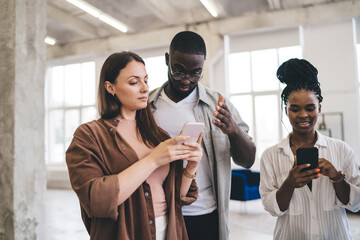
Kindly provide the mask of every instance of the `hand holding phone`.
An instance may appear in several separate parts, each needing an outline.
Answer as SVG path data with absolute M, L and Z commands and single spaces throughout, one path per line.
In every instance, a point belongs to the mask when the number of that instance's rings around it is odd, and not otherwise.
M 188 142 L 196 142 L 198 139 L 200 135 L 200 134 L 204 127 L 204 123 L 200 122 L 186 122 L 183 127 L 179 135 L 182 136 L 190 136 L 190 138 L 186 140 Z M 183 144 L 185 142 L 183 141 L 181 141 L 177 143 L 179 144 Z
M 303 171 L 308 171 L 306 170 L 314 169 L 318 167 L 318 149 L 315 147 L 305 147 L 303 148 L 298 148 L 296 151 L 296 155 L 297 165 L 308 164 L 310 164 L 310 166 L 306 168 L 303 169 Z

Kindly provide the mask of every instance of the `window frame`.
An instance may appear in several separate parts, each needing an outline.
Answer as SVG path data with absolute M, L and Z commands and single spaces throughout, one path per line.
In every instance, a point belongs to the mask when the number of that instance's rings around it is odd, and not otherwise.
M 96 110 L 96 119 L 98 115 L 97 108 L 97 97 L 98 75 L 97 61 L 93 59 L 80 59 L 82 60 L 68 61 L 57 61 L 49 62 L 46 70 L 45 87 L 45 139 L 44 139 L 46 148 L 45 157 L 46 166 L 49 167 L 62 168 L 66 167 L 65 152 L 67 147 L 66 136 L 66 112 L 73 110 L 77 110 L 79 118 L 79 125 L 84 122 L 82 121 L 83 115 L 83 109 L 89 108 L 93 107 Z M 94 104 L 82 104 L 82 95 L 80 105 L 67 106 L 64 101 L 66 93 L 65 84 L 65 73 L 63 76 L 62 83 L 63 91 L 62 95 L 63 101 L 61 105 L 57 106 L 51 106 L 51 95 L 52 83 L 51 78 L 52 72 L 55 67 L 63 67 L 63 72 L 65 72 L 65 67 L 69 65 L 77 64 L 81 64 L 81 68 L 83 63 L 93 63 L 94 76 L 94 93 L 95 95 Z M 62 142 L 63 161 L 59 162 L 54 160 L 55 158 L 51 144 L 51 127 L 50 120 L 51 113 L 56 111 L 62 111 L 62 121 L 61 119 L 62 127 L 61 129 L 62 133 Z M 81 74 L 81 84 L 80 89 L 83 85 L 82 72 Z
M 280 62 L 281 54 L 279 54 L 280 49 L 288 47 L 299 47 L 300 57 L 303 55 L 303 48 L 300 41 L 300 27 L 295 27 L 297 28 L 284 29 L 262 32 L 257 32 L 233 35 L 228 35 L 224 37 L 224 42 L 225 46 L 224 49 L 226 85 L 226 96 L 230 99 L 235 96 L 250 96 L 252 101 L 252 122 L 247 124 L 252 125 L 251 133 L 254 143 L 258 146 L 258 142 L 259 140 L 257 136 L 258 127 L 256 127 L 256 112 L 255 105 L 256 97 L 275 95 L 277 100 L 277 111 L 279 121 L 278 122 L 278 134 L 276 143 L 280 142 L 291 130 L 285 122 L 288 122 L 287 118 L 284 114 L 284 110 L 282 105 L 281 94 L 283 87 L 278 81 L 278 88 L 274 90 L 268 90 L 254 91 L 252 75 L 252 62 L 251 60 L 252 52 L 262 50 L 276 49 L 277 67 L 281 64 Z M 243 52 L 249 52 L 251 86 L 250 91 L 237 93 L 229 91 L 230 81 L 229 68 L 230 54 L 240 53 Z M 253 168 L 257 170 L 260 168 L 259 162 L 262 152 L 257 151 L 255 165 Z M 234 165 L 233 165 L 233 167 L 239 167 Z M 264 149 L 271 146 L 267 146 Z

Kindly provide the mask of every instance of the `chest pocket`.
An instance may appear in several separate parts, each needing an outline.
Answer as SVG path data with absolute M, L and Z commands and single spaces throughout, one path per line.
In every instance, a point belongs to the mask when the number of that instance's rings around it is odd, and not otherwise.
M 322 176 L 320 179 L 313 180 L 312 187 L 312 191 L 310 191 L 306 185 L 301 188 L 296 188 L 293 194 L 289 207 L 289 215 L 300 215 L 306 213 L 306 211 L 311 211 L 310 206 L 314 204 L 315 209 L 322 209 L 322 211 L 332 211 L 336 205 L 336 196 L 335 191 L 331 183 L 326 182 L 328 181 L 327 177 Z
M 212 144 L 214 149 L 214 153 L 216 153 L 216 161 L 224 161 L 225 159 L 229 159 L 230 145 L 229 141 L 226 134 L 222 133 L 222 131 L 217 129 L 218 130 L 211 130 L 210 132 L 212 140 Z

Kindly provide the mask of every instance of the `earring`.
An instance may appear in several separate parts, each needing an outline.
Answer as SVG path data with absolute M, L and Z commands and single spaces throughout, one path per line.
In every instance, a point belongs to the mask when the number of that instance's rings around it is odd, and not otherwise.
M 115 93 L 111 94 L 113 95 L 114 98 Z

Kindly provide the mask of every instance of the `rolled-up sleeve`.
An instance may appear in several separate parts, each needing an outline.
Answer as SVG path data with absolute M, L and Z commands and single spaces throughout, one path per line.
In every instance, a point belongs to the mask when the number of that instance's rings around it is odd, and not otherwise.
M 359 167 L 356 162 L 355 159 L 355 155 L 353 151 L 346 145 L 345 144 L 345 149 L 346 150 L 342 149 L 342 152 L 346 153 L 342 158 L 344 163 L 343 167 L 342 167 L 347 181 L 350 187 L 350 191 L 349 200 L 348 204 L 344 205 L 337 197 L 336 200 L 336 204 L 339 206 L 346 208 L 351 211 L 356 212 L 360 210 L 360 174 Z
M 187 195 L 181 198 L 182 204 L 183 205 L 189 205 L 197 200 L 198 196 L 198 188 L 195 179 L 192 180 L 188 193 L 187 194 Z
M 282 212 L 279 207 L 276 198 L 276 194 L 279 188 L 275 186 L 276 181 L 275 177 L 275 173 L 273 169 L 273 167 L 271 163 L 272 158 L 269 150 L 268 150 L 263 153 L 263 154 L 261 158 L 260 167 L 260 182 L 259 191 L 261 196 L 263 207 L 264 205 L 265 210 L 269 212 L 272 216 L 281 216 L 285 214 L 288 210 Z
M 117 203 L 120 190 L 117 175 L 111 175 L 106 172 L 106 167 L 102 158 L 102 154 L 97 142 L 86 125 L 82 125 L 74 132 L 74 137 L 66 153 L 66 162 L 68 167 L 71 184 L 79 199 L 82 206 L 89 217 L 109 218 L 116 220 L 118 216 L 118 207 Z

